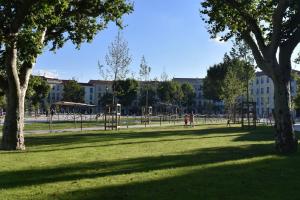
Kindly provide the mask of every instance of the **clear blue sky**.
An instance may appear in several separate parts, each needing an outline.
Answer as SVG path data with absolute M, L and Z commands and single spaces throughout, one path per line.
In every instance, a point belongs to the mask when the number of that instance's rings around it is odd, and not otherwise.
M 123 31 L 124 38 L 128 41 L 130 50 L 133 60 L 130 66 L 130 70 L 138 74 L 139 65 L 142 55 L 145 55 L 147 62 L 152 68 L 152 72 L 151 77 L 160 77 L 164 70 L 170 78 L 175 77 L 205 77 L 207 68 L 212 65 L 221 61 L 225 52 L 229 51 L 231 47 L 231 43 L 221 43 L 215 40 L 210 39 L 204 24 L 200 17 L 199 10 L 201 0 L 135 0 L 135 9 L 133 13 L 123 18 L 126 26 Z M 97 65 L 98 60 L 103 63 L 109 45 L 113 40 L 117 33 L 118 29 L 112 22 L 107 29 L 99 33 L 91 44 L 83 44 L 80 50 L 76 50 L 74 46 L 69 43 L 55 53 L 45 50 L 43 54 L 38 58 L 34 72 L 48 72 L 56 74 L 59 78 L 68 79 L 73 77 L 82 82 L 86 82 L 91 79 L 99 79 L 100 77 Z

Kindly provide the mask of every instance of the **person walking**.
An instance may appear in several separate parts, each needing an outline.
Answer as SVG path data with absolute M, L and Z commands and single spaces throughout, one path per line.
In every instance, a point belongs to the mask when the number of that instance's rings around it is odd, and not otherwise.
M 192 127 L 194 127 L 194 116 L 193 112 L 192 112 L 189 117 L 190 125 Z
M 188 124 L 188 116 L 189 115 L 185 114 L 184 121 L 184 126 L 186 127 Z

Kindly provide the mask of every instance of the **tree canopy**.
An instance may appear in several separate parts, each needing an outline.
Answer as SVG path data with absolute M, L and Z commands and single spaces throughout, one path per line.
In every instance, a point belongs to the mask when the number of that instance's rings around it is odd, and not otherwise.
M 85 91 L 83 87 L 75 80 L 68 80 L 70 81 L 65 81 L 63 85 L 63 99 L 61 100 L 66 101 L 80 103 L 84 103 L 84 99 Z
M 7 98 L 7 113 L 5 117 L 5 124 L 3 127 L 2 148 L 10 150 L 15 149 L 25 150 L 23 128 L 24 130 L 24 102 L 25 96 L 33 66 L 38 56 L 41 52 L 46 45 L 52 51 L 62 47 L 66 42 L 71 41 L 78 49 L 81 43 L 86 42 L 91 42 L 95 35 L 100 31 L 106 28 L 108 24 L 112 21 L 122 28 L 121 19 L 124 14 L 132 13 L 133 5 L 125 0 L 29 0 L 2 0 L 0 3 L 0 85 L 5 91 Z
M 182 105 L 186 107 L 187 107 L 188 110 L 192 110 L 191 109 L 195 104 L 195 100 L 196 94 L 194 89 L 192 85 L 188 83 L 184 83 L 181 85 L 181 89 L 183 93 L 182 101 Z
M 201 11 L 203 19 L 207 25 L 208 31 L 213 39 L 219 36 L 226 41 L 232 38 L 245 41 L 250 48 L 258 66 L 263 72 L 273 80 L 274 88 L 274 100 L 275 108 L 273 112 L 276 124 L 275 125 L 276 129 L 275 144 L 276 150 L 281 153 L 291 153 L 297 151 L 298 141 L 293 129 L 291 112 L 291 96 L 289 87 L 291 78 L 291 57 L 296 47 L 300 41 L 300 0 L 260 0 L 256 1 L 240 0 L 226 0 L 222 1 L 216 0 L 206 0 L 201 3 L 202 7 Z
M 220 101 L 221 99 L 220 94 L 221 96 L 222 90 L 222 86 L 228 69 L 228 65 L 226 63 L 222 62 L 222 63 L 217 64 L 210 67 L 207 71 L 207 75 L 204 79 L 203 84 L 203 93 L 206 99 Z
M 138 82 L 136 80 L 132 79 L 127 79 L 125 80 L 119 80 L 115 82 L 113 87 L 115 88 L 116 96 L 119 102 L 120 103 L 125 107 L 129 106 L 137 97 L 138 86 Z
M 45 81 L 42 77 L 36 76 L 32 76 L 30 79 L 28 87 L 26 94 L 26 99 L 35 107 L 37 107 L 42 100 L 46 98 L 49 93 L 50 89 L 50 87 L 46 80 Z
M 177 82 L 171 81 L 164 81 L 159 83 L 157 90 L 158 95 L 161 101 L 165 103 L 177 104 L 178 105 L 182 99 L 183 95 L 183 93 L 180 86 Z

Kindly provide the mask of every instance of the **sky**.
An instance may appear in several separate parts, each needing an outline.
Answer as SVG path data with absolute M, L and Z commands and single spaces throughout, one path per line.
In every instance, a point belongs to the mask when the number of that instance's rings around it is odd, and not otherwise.
M 211 39 L 207 31 L 206 26 L 201 19 L 199 12 L 201 0 L 134 0 L 134 12 L 123 17 L 125 27 L 122 31 L 123 37 L 127 40 L 131 55 L 133 60 L 129 67 L 131 72 L 138 76 L 139 67 L 143 54 L 147 62 L 152 69 L 151 74 L 151 78 L 160 77 L 163 72 L 167 73 L 169 78 L 177 77 L 202 78 L 206 76 L 206 72 L 209 67 L 222 61 L 223 57 L 226 52 L 230 51 L 232 44 L 231 42 L 224 43 L 215 39 Z M 101 78 L 99 72 L 97 61 L 105 65 L 105 56 L 108 50 L 108 47 L 117 35 L 118 29 L 114 23 L 110 23 L 108 28 L 100 32 L 91 43 L 82 44 L 80 50 L 77 50 L 74 45 L 69 42 L 61 49 L 55 52 L 49 52 L 46 47 L 43 54 L 38 57 L 36 65 L 34 69 L 34 74 L 53 76 L 57 78 L 66 79 L 74 78 L 81 82 L 87 82 L 92 79 L 96 80 Z

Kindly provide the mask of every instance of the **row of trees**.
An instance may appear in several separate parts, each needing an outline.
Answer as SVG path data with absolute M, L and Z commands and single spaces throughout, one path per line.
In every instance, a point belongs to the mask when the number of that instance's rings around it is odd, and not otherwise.
M 133 102 L 137 102 L 136 106 L 138 107 L 136 111 L 140 112 L 140 107 L 145 106 L 156 106 L 160 103 L 169 104 L 185 107 L 187 110 L 191 110 L 195 103 L 195 99 L 196 95 L 194 89 L 191 84 L 185 83 L 181 85 L 179 83 L 172 81 L 167 81 L 159 82 L 155 81 L 147 82 L 143 82 L 139 85 L 139 81 L 132 79 L 128 79 L 124 80 L 118 80 L 113 83 L 114 84 L 115 92 L 116 102 L 121 103 L 125 110 L 128 112 L 128 108 L 131 107 Z M 111 103 L 113 98 L 113 94 L 108 92 L 102 96 L 101 101 L 101 106 L 105 107 L 104 106 Z
M 231 56 L 229 56 L 226 53 L 222 62 L 213 66 L 209 68 L 207 72 L 207 76 L 205 77 L 203 87 L 204 97 L 211 100 L 224 102 L 229 114 L 234 112 L 233 110 L 239 99 L 240 100 L 249 101 L 249 83 L 255 74 L 255 70 L 253 65 L 249 60 L 245 60 L 239 56 L 231 52 Z
M 166 80 L 159 83 L 150 80 L 150 76 L 151 68 L 148 64 L 144 56 L 142 57 L 139 72 L 140 78 L 139 80 L 143 81 L 140 86 L 134 79 L 126 79 L 129 73 L 129 66 L 132 60 L 132 59 L 129 53 L 129 48 L 127 42 L 119 31 L 115 39 L 108 48 L 108 52 L 105 57 L 105 66 L 99 63 L 98 65 L 102 79 L 106 80 L 108 79 L 113 80 L 112 94 L 107 93 L 102 98 L 102 104 L 116 103 L 116 101 L 122 104 L 125 108 L 131 105 L 133 101 L 137 99 L 138 87 L 140 87 L 140 92 L 139 105 L 148 107 L 158 103 L 158 102 L 187 107 L 189 111 L 194 104 L 195 96 L 195 92 L 193 88 L 190 84 L 183 84 L 181 87 L 178 83 Z

